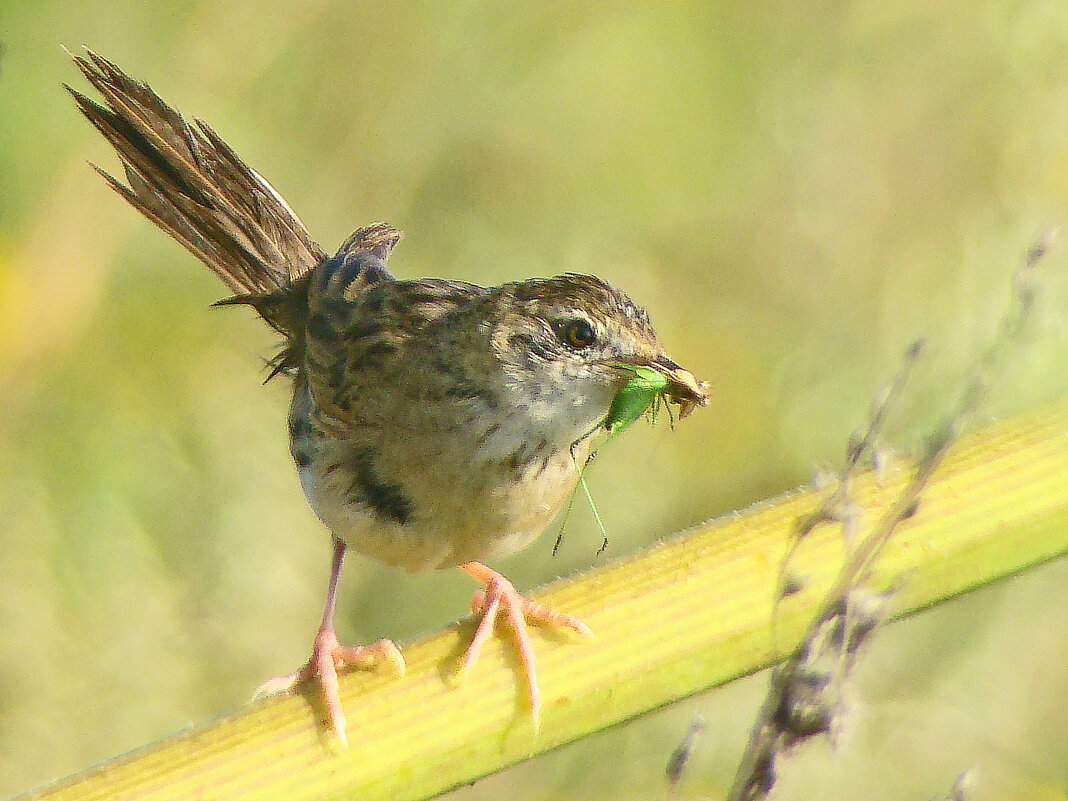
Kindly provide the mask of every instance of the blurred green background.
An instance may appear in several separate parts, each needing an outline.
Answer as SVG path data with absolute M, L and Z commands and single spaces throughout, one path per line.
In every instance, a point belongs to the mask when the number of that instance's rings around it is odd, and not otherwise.
M 251 314 L 207 307 L 225 293 L 207 271 L 109 192 L 85 161 L 117 168 L 107 146 L 79 116 L 60 82 L 87 89 L 59 47 L 89 45 L 144 80 L 189 116 L 204 117 L 283 193 L 327 251 L 364 223 L 384 218 L 408 234 L 390 263 L 400 277 L 435 275 L 489 284 L 568 270 L 599 273 L 647 306 L 673 358 L 713 384 L 712 404 L 675 428 L 638 426 L 603 452 L 588 478 L 612 538 L 607 555 L 589 512 L 577 502 L 559 556 L 550 556 L 556 527 L 527 551 L 497 564 L 523 588 L 628 552 L 680 528 L 789 489 L 841 460 L 846 439 L 912 339 L 926 334 L 931 348 L 892 432 L 903 453 L 952 402 L 961 375 L 991 336 L 1007 300 L 1010 275 L 1037 231 L 1066 219 L 1068 200 L 1068 6 L 1062 0 L 730 3 L 374 3 L 189 0 L 0 1 L 0 796 L 9 795 L 240 706 L 260 681 L 301 664 L 315 629 L 328 567 L 329 537 L 305 506 L 286 451 L 284 381 L 260 387 L 273 336 Z M 818 744 L 787 765 L 779 798 L 927 798 L 946 793 L 962 769 L 976 767 L 974 798 L 1062 798 L 1068 775 L 1068 566 L 1062 560 L 884 631 L 863 663 L 848 724 L 835 753 Z M 715 695 L 670 708 L 454 793 L 455 799 L 663 798 L 665 761 L 698 712 L 708 723 L 678 797 L 719 798 L 730 779 L 765 680 L 756 676 Z M 344 640 L 406 639 L 465 615 L 472 585 L 455 570 L 413 578 L 354 558 L 344 575 L 339 630 Z M 1044 290 L 986 417 L 1037 406 L 1068 393 L 1068 248 L 1061 242 L 1042 265 Z

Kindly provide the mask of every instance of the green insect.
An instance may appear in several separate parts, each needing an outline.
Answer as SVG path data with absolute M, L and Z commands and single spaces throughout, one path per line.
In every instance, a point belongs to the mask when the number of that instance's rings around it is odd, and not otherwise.
M 591 437 L 600 429 L 606 430 L 611 440 L 651 409 L 651 422 L 655 423 L 662 403 L 670 402 L 679 405 L 679 418 L 685 417 L 697 406 L 706 405 L 708 400 L 708 384 L 698 381 L 688 372 L 669 360 L 663 358 L 652 366 L 623 364 L 618 365 L 631 372 L 633 376 L 617 393 L 605 418 L 578 441 Z M 585 479 L 585 471 L 594 454 L 590 454 L 585 465 L 576 465 L 579 473 L 578 482 L 590 504 L 595 519 L 603 537 L 600 553 L 608 546 L 608 536 Z M 555 556 L 562 540 L 564 527 L 569 516 L 574 498 L 572 493 L 565 511 L 561 530 L 552 549 Z
M 628 366 L 634 375 L 630 380 L 616 395 L 604 420 L 601 425 L 613 436 L 628 427 L 652 407 L 652 418 L 655 422 L 660 403 L 669 390 L 670 380 L 661 372 L 649 366 Z

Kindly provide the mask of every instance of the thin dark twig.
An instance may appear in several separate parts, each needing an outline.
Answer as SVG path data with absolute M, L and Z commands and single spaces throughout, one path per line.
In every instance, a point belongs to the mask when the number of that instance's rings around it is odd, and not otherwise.
M 839 522 L 854 528 L 856 521 L 853 506 L 849 499 L 852 479 L 862 468 L 865 455 L 875 453 L 876 445 L 885 425 L 889 410 L 898 402 L 925 347 L 925 341 L 919 338 L 910 345 L 894 378 L 878 395 L 872 403 L 868 424 L 862 434 L 851 437 L 847 449 L 846 461 L 835 487 L 824 499 L 816 510 L 798 521 L 789 549 L 781 563 L 779 577 L 776 588 L 776 601 L 786 596 L 790 578 L 786 569 L 798 547 L 813 530 L 823 523 Z
M 863 587 L 877 559 L 899 525 L 916 512 L 921 495 L 957 438 L 977 414 L 1011 345 L 1015 343 L 1034 305 L 1036 294 L 1034 268 L 1047 251 L 1056 231 L 1051 229 L 1033 243 L 1014 276 L 1011 304 L 988 348 L 980 355 L 954 407 L 928 438 L 913 475 L 888 510 L 875 523 L 870 533 L 851 550 L 802 640 L 786 660 L 772 672 L 770 689 L 757 719 L 728 797 L 729 801 L 752 801 L 765 798 L 776 782 L 776 761 L 783 751 L 803 739 L 822 734 L 832 734 L 840 713 L 842 688 L 857 659 L 860 645 L 872 635 L 885 618 L 888 595 L 871 592 Z M 884 397 L 875 401 L 866 433 L 849 444 L 845 469 L 836 488 L 814 513 L 800 520 L 784 565 L 806 535 L 823 522 L 838 521 L 845 529 L 857 522 L 849 496 L 849 483 L 861 463 L 861 457 L 872 449 L 893 400 L 899 395 L 919 353 L 919 345 L 913 345 Z M 783 568 L 775 599 L 785 597 L 787 573 Z M 830 655 L 835 659 L 834 669 L 829 671 L 819 664 Z
M 696 716 L 691 722 L 685 735 L 678 745 L 671 754 L 665 769 L 665 775 L 668 785 L 668 799 L 674 798 L 699 736 L 707 726 L 702 717 Z

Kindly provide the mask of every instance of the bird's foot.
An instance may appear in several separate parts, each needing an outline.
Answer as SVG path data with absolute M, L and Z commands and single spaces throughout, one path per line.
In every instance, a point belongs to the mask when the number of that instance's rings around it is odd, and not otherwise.
M 525 674 L 529 704 L 535 731 L 539 728 L 541 703 L 532 644 L 527 629 L 527 621 L 544 623 L 557 628 L 566 628 L 586 637 L 592 636 L 592 631 L 578 619 L 552 610 L 523 597 L 505 577 L 481 563 L 471 562 L 460 566 L 464 572 L 486 585 L 486 589 L 477 591 L 472 598 L 472 610 L 481 618 L 460 670 L 464 676 L 477 659 L 480 650 L 491 634 L 496 620 L 501 616 L 510 630 Z
M 315 639 L 310 659 L 304 666 L 292 673 L 270 679 L 257 687 L 253 697 L 257 699 L 288 691 L 300 685 L 314 681 L 318 683 L 328 722 L 341 745 L 348 747 L 345 731 L 346 721 L 339 694 L 338 669 L 347 666 L 370 668 L 381 662 L 388 662 L 400 676 L 404 674 L 405 664 L 403 657 L 396 645 L 388 639 L 382 639 L 369 646 L 347 647 L 340 644 L 333 627 L 323 626 L 319 631 Z

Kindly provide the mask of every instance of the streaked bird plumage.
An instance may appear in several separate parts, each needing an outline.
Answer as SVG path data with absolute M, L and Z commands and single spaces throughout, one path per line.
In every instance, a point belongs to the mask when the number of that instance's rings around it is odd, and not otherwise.
M 367 652 L 339 647 L 332 629 L 334 594 L 343 553 L 349 548 L 410 571 L 458 565 L 488 587 L 481 600 L 485 618 L 465 663 L 469 666 L 499 607 L 509 615 L 520 648 L 535 717 L 539 706 L 532 653 L 521 623 L 524 614 L 583 631 L 582 623 L 525 602 L 504 578 L 477 562 L 522 549 L 547 526 L 567 500 L 615 397 L 633 377 L 635 366 L 653 369 L 666 378 L 665 396 L 685 412 L 706 401 L 706 387 L 665 355 L 645 311 L 599 277 L 571 274 L 513 282 L 490 288 L 440 279 L 397 280 L 385 265 L 402 234 L 383 222 L 359 229 L 330 257 L 312 238 L 288 204 L 203 121 L 189 124 L 145 84 L 134 80 L 105 58 L 91 52 L 73 59 L 104 100 L 103 106 L 70 89 L 82 112 L 115 148 L 125 168 L 125 183 L 100 170 L 114 190 L 208 266 L 234 294 L 219 303 L 251 306 L 284 338 L 269 375 L 293 377 L 293 397 L 288 419 L 291 452 L 309 503 L 336 539 L 335 556 L 327 605 L 311 662 L 303 669 L 270 685 L 273 690 L 314 678 L 322 684 L 332 722 L 342 740 L 345 728 L 333 670 L 341 663 L 367 661 Z M 400 662 L 395 646 L 379 643 L 372 655 Z

